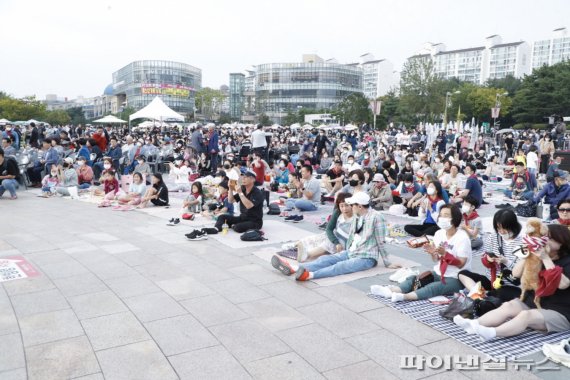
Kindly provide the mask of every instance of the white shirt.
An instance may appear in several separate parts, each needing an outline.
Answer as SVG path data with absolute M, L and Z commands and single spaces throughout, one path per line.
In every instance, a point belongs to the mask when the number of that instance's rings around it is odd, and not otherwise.
M 471 270 L 471 264 L 472 256 L 471 243 L 468 235 L 464 230 L 460 229 L 449 239 L 447 238 L 446 231 L 441 229 L 434 234 L 434 243 L 436 247 L 443 245 L 447 251 L 457 258 L 467 258 L 465 265 L 461 268 L 455 267 L 457 266 L 448 265 L 445 273 L 445 277 L 457 278 L 460 270 Z M 440 262 L 438 261 L 434 266 L 434 271 L 441 276 L 440 267 Z
M 358 163 L 354 162 L 355 163 L 350 164 L 347 162 L 348 163 L 344 165 L 343 168 L 349 173 L 354 170 L 361 169 L 361 167 Z
M 170 173 L 170 177 L 174 177 L 175 184 L 188 184 L 190 183 L 189 178 L 189 174 L 191 174 L 191 169 L 184 165 L 183 165 L 179 168 L 174 166 L 171 170 Z
M 527 168 L 532 168 L 537 169 L 538 167 L 538 156 L 535 152 L 529 151 L 527 154 Z
M 251 135 L 252 143 L 252 147 L 255 148 L 266 147 L 267 145 L 266 136 L 264 131 L 259 129 L 256 129 Z

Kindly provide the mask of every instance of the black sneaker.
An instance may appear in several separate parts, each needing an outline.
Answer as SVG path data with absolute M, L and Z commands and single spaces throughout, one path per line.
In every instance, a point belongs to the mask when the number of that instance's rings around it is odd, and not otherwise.
M 293 222 L 297 217 L 297 215 L 291 215 L 284 218 L 285 223 L 286 222 Z
M 201 231 L 202 232 L 208 235 L 213 234 L 218 234 L 218 230 L 215 228 L 202 228 Z
M 180 224 L 180 219 L 178 218 L 173 218 L 166 224 L 169 226 L 176 226 Z
M 195 230 L 189 234 L 187 234 L 185 235 L 187 239 L 187 240 L 194 241 L 203 240 L 207 240 L 208 238 L 207 234 L 203 232 L 198 230 Z
M 302 221 L 303 221 L 304 217 L 302 215 L 298 215 L 295 217 L 296 218 L 291 221 L 294 223 L 298 223 Z
M 324 230 L 327 228 L 328 222 L 324 221 L 326 222 L 324 222 L 318 226 L 319 229 Z
M 494 206 L 498 209 L 502 209 L 510 208 L 514 207 L 510 204 L 506 204 L 507 203 L 503 204 Z

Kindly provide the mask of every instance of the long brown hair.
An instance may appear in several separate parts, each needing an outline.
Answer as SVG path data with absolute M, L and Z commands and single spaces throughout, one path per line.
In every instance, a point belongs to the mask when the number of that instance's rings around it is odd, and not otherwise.
M 570 254 L 570 231 L 566 225 L 550 224 L 546 227 L 548 227 L 550 238 L 561 244 L 558 254 L 560 258 Z
M 352 195 L 353 194 L 342 192 L 341 193 L 337 193 L 335 201 L 334 209 L 341 211 L 340 210 L 340 206 L 339 208 L 340 203 L 345 203 L 345 201 L 346 199 L 351 197 Z

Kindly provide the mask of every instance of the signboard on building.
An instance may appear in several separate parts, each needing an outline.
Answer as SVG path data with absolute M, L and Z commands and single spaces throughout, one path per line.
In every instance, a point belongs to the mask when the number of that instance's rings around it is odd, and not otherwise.
M 39 276 L 40 273 L 34 269 L 30 263 L 22 256 L 11 256 L 7 257 L 0 257 L 0 282 L 3 282 L 20 279 Z
M 194 91 L 193 87 L 178 85 L 162 84 L 158 84 L 143 83 L 141 86 L 141 94 L 162 95 L 167 95 L 181 97 L 190 97 L 190 91 Z

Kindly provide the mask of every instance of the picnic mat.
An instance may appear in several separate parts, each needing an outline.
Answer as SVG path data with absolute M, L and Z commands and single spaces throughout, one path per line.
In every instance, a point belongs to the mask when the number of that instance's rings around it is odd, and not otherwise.
M 541 350 L 544 343 L 559 343 L 562 339 L 570 338 L 570 331 L 550 334 L 546 335 L 532 330 L 527 330 L 523 333 L 515 337 L 494 339 L 483 343 L 477 335 L 467 335 L 464 330 L 456 325 L 451 321 L 444 318 L 439 315 L 439 310 L 444 309 L 448 305 L 439 305 L 433 304 L 427 300 L 402 302 L 398 302 L 394 303 L 387 299 L 372 294 L 368 294 L 369 297 L 374 299 L 399 311 L 406 315 L 439 331 L 451 337 L 484 354 L 486 354 L 494 358 L 500 357 L 517 358 L 528 355 Z
M 330 286 L 343 283 L 387 273 L 394 272 L 399 269 L 388 269 L 381 264 L 368 270 L 332 277 L 317 279 L 310 280 L 320 286 Z M 277 254 L 282 248 L 271 247 L 267 247 L 251 252 L 257 257 L 265 261 L 270 262 L 273 255 Z M 390 259 L 393 264 L 397 264 L 403 267 L 413 267 L 420 266 L 420 264 L 410 260 L 405 259 L 391 254 Z M 291 259 L 288 260 L 293 264 L 298 265 L 298 261 Z
M 282 243 L 300 239 L 312 235 L 312 232 L 302 229 L 302 223 L 298 224 L 289 223 L 277 220 L 264 220 L 263 226 L 261 230 L 264 232 L 264 237 L 268 239 L 263 241 L 242 241 L 240 238 L 241 234 L 237 233 L 230 229 L 226 235 L 222 234 L 210 235 L 210 237 L 232 248 L 240 248 L 253 247 L 278 243 Z

